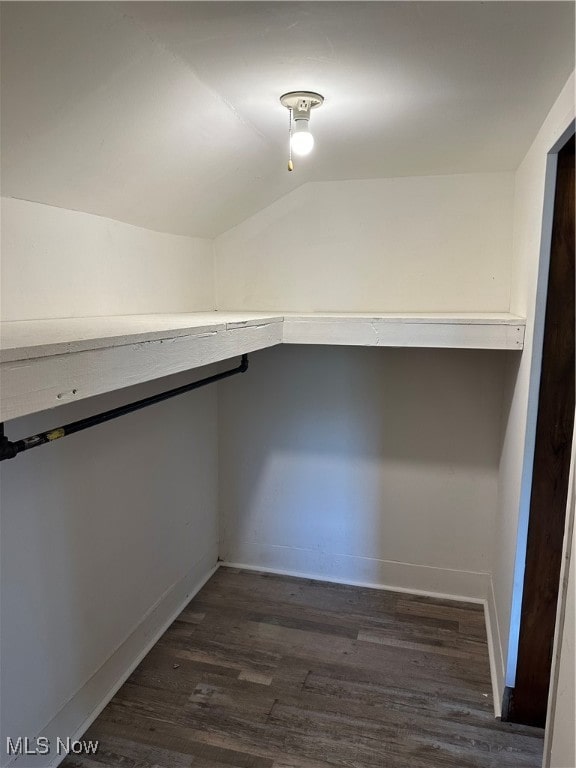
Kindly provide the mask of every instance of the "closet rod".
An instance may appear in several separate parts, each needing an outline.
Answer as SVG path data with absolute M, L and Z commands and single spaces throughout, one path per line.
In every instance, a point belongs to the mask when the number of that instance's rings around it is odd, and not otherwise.
M 77 421 L 13 442 L 4 436 L 4 423 L 0 424 L 0 461 L 13 458 L 19 454 L 30 449 L 111 420 L 123 415 L 133 412 L 168 399 L 247 371 L 249 363 L 247 354 L 243 354 L 240 363 L 237 367 L 173 389 Z

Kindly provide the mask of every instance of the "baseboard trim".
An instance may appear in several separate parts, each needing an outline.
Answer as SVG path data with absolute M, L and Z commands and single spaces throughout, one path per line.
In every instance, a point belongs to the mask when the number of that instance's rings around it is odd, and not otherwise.
M 485 606 L 485 617 L 492 683 L 495 717 L 502 717 L 502 703 L 504 695 L 505 666 L 502 650 L 502 645 L 498 619 L 493 581 L 490 577 L 490 586 Z
M 480 603 L 484 603 L 489 597 L 491 585 L 490 573 L 466 571 L 348 555 L 322 553 L 316 550 L 300 549 L 248 542 L 240 542 L 231 547 L 222 547 L 228 556 L 222 558 L 224 565 L 251 570 L 262 570 L 267 572 L 364 587 L 426 595 L 447 599 Z
M 80 739 L 85 732 L 145 656 L 186 606 L 218 569 L 217 555 L 215 550 L 197 562 L 184 578 L 167 590 L 151 608 L 136 628 L 108 659 L 65 705 L 38 735 L 49 739 L 51 744 L 56 744 L 58 736 L 65 740 L 69 735 L 72 740 Z M 50 762 L 46 763 L 47 756 L 27 757 L 16 757 L 4 764 L 4 768 L 55 768 L 66 758 L 65 753 L 51 758 Z
M 468 595 L 461 595 L 448 592 L 440 592 L 427 589 L 422 589 L 385 584 L 378 582 L 353 580 L 314 574 L 291 570 L 252 565 L 237 562 L 221 561 L 218 566 L 249 571 L 274 574 L 323 582 L 333 583 L 401 593 L 431 597 L 441 599 L 485 605 L 487 601 L 481 597 Z

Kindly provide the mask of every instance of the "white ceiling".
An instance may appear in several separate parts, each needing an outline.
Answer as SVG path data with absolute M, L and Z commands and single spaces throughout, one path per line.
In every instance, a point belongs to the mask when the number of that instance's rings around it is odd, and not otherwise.
M 90 212 L 162 231 L 203 236 L 218 234 L 306 181 L 349 179 L 515 169 L 574 66 L 574 5 L 570 2 L 103 2 L 18 2 L 2 3 L 2 194 Z M 288 113 L 277 101 L 282 92 L 295 89 L 319 90 L 327 98 L 324 106 L 312 114 L 317 149 L 289 174 L 286 169 Z

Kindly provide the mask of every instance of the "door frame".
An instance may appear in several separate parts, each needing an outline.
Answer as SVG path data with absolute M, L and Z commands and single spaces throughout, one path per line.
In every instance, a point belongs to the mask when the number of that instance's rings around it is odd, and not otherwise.
M 531 499 L 541 376 L 549 273 L 551 255 L 558 159 L 558 155 L 576 133 L 576 120 L 572 119 L 546 155 L 545 183 L 534 320 L 529 382 L 527 412 L 522 471 L 513 587 L 504 696 L 502 704 L 502 720 L 508 720 L 510 700 L 516 681 L 517 666 L 521 624 Z

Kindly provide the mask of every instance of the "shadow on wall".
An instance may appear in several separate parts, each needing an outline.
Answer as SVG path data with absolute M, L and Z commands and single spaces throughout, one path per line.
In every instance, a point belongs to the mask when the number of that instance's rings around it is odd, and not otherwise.
M 482 572 L 490 570 L 501 439 L 501 413 L 506 353 L 496 351 L 302 347 L 269 350 L 252 355 L 250 372 L 241 380 L 219 384 L 220 494 L 222 554 L 225 559 L 241 558 L 252 543 L 256 546 L 313 550 L 329 555 L 344 555 Z

